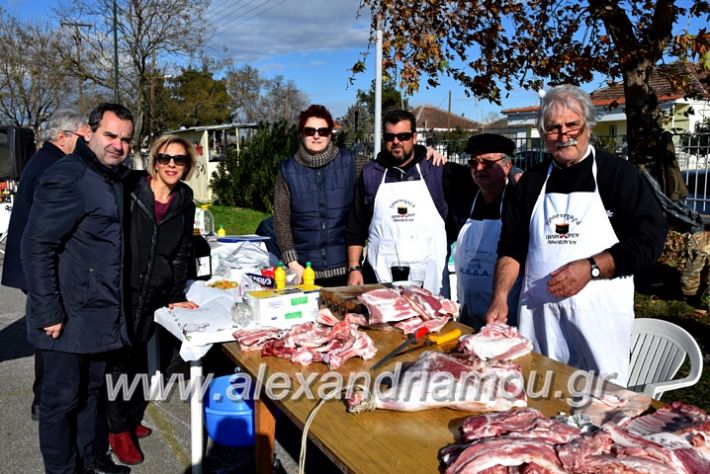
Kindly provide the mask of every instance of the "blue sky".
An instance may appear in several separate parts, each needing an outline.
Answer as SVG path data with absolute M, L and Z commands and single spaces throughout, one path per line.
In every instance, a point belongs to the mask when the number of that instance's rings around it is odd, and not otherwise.
M 279 74 L 293 81 L 299 89 L 305 92 L 311 102 L 326 105 L 336 117 L 342 116 L 353 101 L 358 89 L 368 89 L 375 73 L 374 45 L 368 56 L 366 72 L 357 76 L 354 85 L 349 85 L 350 68 L 367 49 L 369 32 L 369 16 L 366 12 L 357 18 L 359 0 L 213 0 L 205 18 L 210 25 L 207 53 L 218 58 L 230 57 L 236 65 L 250 64 L 268 78 Z M 535 105 L 539 99 L 532 91 L 516 90 L 503 97 L 501 106 L 466 97 L 464 89 L 448 78 L 442 77 L 440 86 L 435 89 L 427 89 L 424 81 L 420 92 L 409 98 L 410 106 L 429 104 L 444 109 L 448 108 L 448 95 L 451 90 L 453 112 L 478 121 L 483 121 L 497 115 L 501 109 Z M 51 9 L 67 5 L 57 0 L 0 0 L 0 5 L 10 13 L 24 19 L 36 20 L 51 17 Z M 592 90 L 595 86 L 589 85 L 585 89 Z M 86 21 L 78 15 L 79 20 Z
M 280 74 L 296 83 L 298 88 L 306 93 L 311 102 L 326 105 L 336 117 L 342 116 L 353 101 L 358 89 L 368 89 L 375 73 L 374 46 L 369 55 L 366 72 L 357 76 L 354 85 L 348 85 L 349 69 L 367 49 L 369 30 L 369 18 L 366 14 L 357 19 L 358 0 L 213 0 L 206 17 L 214 25 L 206 53 L 219 57 L 230 56 L 236 65 L 250 64 L 268 77 Z M 442 77 L 441 86 L 435 89 L 425 89 L 408 99 L 411 106 L 427 104 L 447 109 L 449 91 L 451 91 L 453 112 L 480 121 L 498 113 L 501 109 L 535 104 L 538 100 L 533 92 L 515 91 L 503 102 L 502 107 L 466 97 L 464 90 L 453 81 Z M 49 19 L 52 9 L 67 4 L 54 0 L 0 0 L 0 5 L 11 14 L 27 20 Z

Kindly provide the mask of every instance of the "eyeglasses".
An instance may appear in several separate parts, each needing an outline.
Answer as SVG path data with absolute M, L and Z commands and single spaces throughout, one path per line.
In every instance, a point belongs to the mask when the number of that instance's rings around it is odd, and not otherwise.
M 472 168 L 476 169 L 481 164 L 485 170 L 491 167 L 496 163 L 502 161 L 504 157 L 497 159 L 493 160 L 475 159 L 469 159 L 467 163 Z
M 304 136 L 314 136 L 317 132 L 319 136 L 324 137 L 328 137 L 331 133 L 331 129 L 327 127 L 320 128 L 308 127 L 304 127 L 303 132 Z
M 398 141 L 402 142 L 410 140 L 413 136 L 413 132 L 406 132 L 396 133 L 384 132 L 383 137 L 385 142 L 390 142 L 394 141 L 395 136 Z
M 63 130 L 62 133 L 65 135 L 74 135 L 80 138 L 84 138 L 84 136 L 74 131 L 67 130 Z
M 581 132 L 585 128 L 585 123 L 573 122 L 568 124 L 558 125 L 552 127 L 548 130 L 545 131 L 545 136 L 551 139 L 556 139 L 562 135 L 566 135 L 571 138 L 576 138 Z M 563 127 L 566 129 L 563 131 Z
M 165 166 L 169 164 L 172 159 L 176 166 L 181 166 L 179 167 L 185 166 L 190 161 L 189 156 L 185 155 L 172 155 L 161 153 L 157 153 L 155 158 L 157 162 L 161 165 Z

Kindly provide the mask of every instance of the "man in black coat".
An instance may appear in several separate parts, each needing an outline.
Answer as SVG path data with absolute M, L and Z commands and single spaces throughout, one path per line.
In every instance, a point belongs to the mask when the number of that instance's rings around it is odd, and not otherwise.
M 127 171 L 122 165 L 130 150 L 134 126 L 131 112 L 119 104 L 101 104 L 88 116 L 92 134 L 88 142 L 78 140 L 74 152 L 56 163 L 42 175 L 34 195 L 34 201 L 22 240 L 21 255 L 28 293 L 27 306 L 28 339 L 42 354 L 44 365 L 39 424 L 40 444 L 46 473 L 107 472 L 98 466 L 95 451 L 96 406 L 105 373 L 107 352 L 122 347 L 129 342 L 122 301 L 123 231 L 123 177 Z
M 67 154 L 73 152 L 78 138 L 87 136 L 90 131 L 85 119 L 76 111 L 67 109 L 55 112 L 48 122 L 44 135 L 46 139 L 43 145 L 31 158 L 22 172 L 9 223 L 5 257 L 3 262 L 2 285 L 20 289 L 26 293 L 25 277 L 20 259 L 20 244 L 33 201 L 33 196 L 37 182 L 42 173 L 58 160 Z M 41 353 L 35 352 L 35 381 L 33 385 L 34 398 L 31 407 L 31 416 L 35 421 L 39 419 L 39 399 L 41 382 L 42 364 Z

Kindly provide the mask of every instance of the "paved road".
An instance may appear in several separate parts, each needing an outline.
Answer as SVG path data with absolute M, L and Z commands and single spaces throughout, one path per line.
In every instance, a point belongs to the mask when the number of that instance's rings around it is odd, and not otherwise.
M 33 367 L 33 348 L 27 343 L 24 314 L 25 296 L 21 291 L 0 286 L 0 411 L 2 418 L 0 433 L 0 473 L 43 473 L 43 466 L 38 443 L 38 424 L 30 419 L 30 407 L 32 399 Z M 132 472 L 137 474 L 180 473 L 190 473 L 189 403 L 174 396 L 167 401 L 150 402 L 144 423 L 154 429 L 153 435 L 142 440 L 140 446 L 145 456 L 145 462 L 132 467 Z M 208 441 L 204 472 L 225 474 L 254 472 L 252 448 L 227 448 Z M 297 458 L 300 434 L 283 415 L 277 425 L 277 439 L 276 454 L 280 465 L 276 472 L 291 474 L 297 472 Z M 312 444 L 308 450 L 307 472 L 335 472 L 334 467 L 327 462 Z M 225 358 L 218 364 L 221 371 L 230 369 Z M 0 268 L 4 255 L 0 252 Z M 221 357 L 217 350 L 215 358 Z

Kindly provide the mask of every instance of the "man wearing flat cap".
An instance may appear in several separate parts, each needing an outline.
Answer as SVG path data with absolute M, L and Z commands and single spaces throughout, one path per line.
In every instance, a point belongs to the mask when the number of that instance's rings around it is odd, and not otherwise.
M 520 170 L 515 171 L 510 160 L 516 146 L 513 141 L 501 135 L 487 133 L 472 136 L 469 140 L 465 151 L 472 156 L 468 162 L 473 182 L 456 207 L 452 208 L 452 219 L 459 222 L 458 242 L 455 262 L 458 298 L 461 305 L 460 314 L 461 322 L 478 329 L 485 324 L 485 315 L 491 301 L 493 276 L 497 257 L 497 247 L 502 225 L 503 201 L 506 193 L 514 184 L 520 174 Z M 508 319 L 509 324 L 516 324 L 517 302 L 520 286 L 518 282 L 509 295 L 511 312 Z

